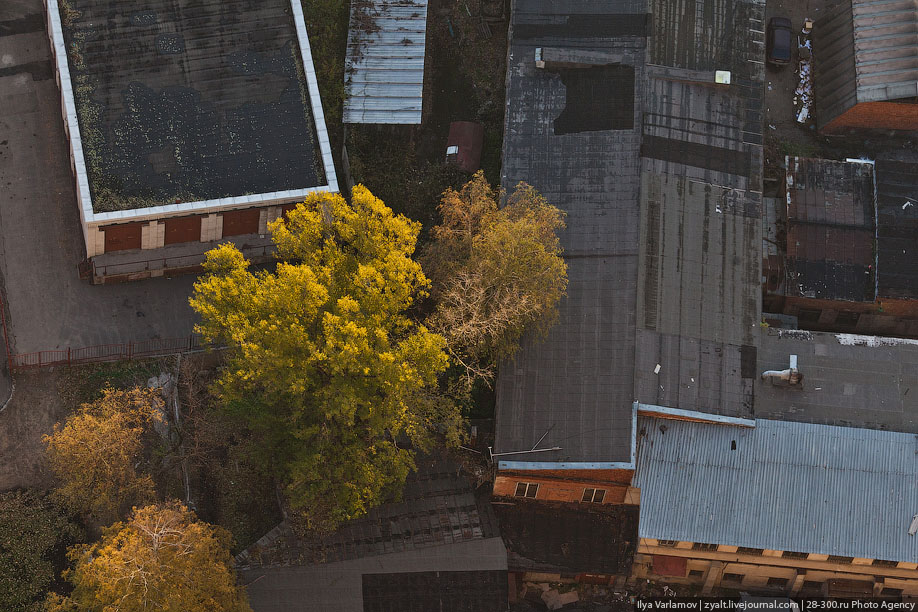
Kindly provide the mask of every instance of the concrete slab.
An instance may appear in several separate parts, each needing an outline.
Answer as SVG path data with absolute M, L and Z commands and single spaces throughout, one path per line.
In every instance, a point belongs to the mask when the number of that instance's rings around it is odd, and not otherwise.
M 85 253 L 80 226 L 56 83 L 51 72 L 37 68 L 51 61 L 40 0 L 14 0 L 0 4 L 0 134 L 0 268 L 10 320 L 12 350 L 21 353 L 60 348 L 185 336 L 191 332 L 196 318 L 188 303 L 194 276 L 167 279 L 163 278 L 109 286 L 92 286 L 79 279 L 77 267 Z

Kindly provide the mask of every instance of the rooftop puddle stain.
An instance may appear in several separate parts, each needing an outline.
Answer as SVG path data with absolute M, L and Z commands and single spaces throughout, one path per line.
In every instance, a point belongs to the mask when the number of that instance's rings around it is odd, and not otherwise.
M 630 130 L 634 128 L 634 67 L 618 63 L 617 65 L 561 69 L 557 71 L 566 89 L 565 107 L 553 124 L 555 135 L 560 135 L 594 131 L 623 130 Z

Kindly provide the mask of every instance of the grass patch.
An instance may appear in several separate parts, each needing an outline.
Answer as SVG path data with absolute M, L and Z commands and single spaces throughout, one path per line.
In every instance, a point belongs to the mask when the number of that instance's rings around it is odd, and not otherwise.
M 813 144 L 795 142 L 783 140 L 779 142 L 779 150 L 781 155 L 785 155 L 797 157 L 813 157 L 818 155 L 818 147 Z
M 118 389 L 126 389 L 138 386 L 145 386 L 150 378 L 166 371 L 171 372 L 175 366 L 175 357 L 158 357 L 147 359 L 86 364 L 70 367 L 63 386 L 62 394 L 69 400 L 73 407 L 96 400 L 102 396 L 102 390 L 108 386 Z

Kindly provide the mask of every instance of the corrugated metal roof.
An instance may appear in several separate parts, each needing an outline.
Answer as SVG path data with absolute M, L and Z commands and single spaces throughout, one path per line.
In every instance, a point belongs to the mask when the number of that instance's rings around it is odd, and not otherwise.
M 918 561 L 918 539 L 907 534 L 912 517 L 918 512 L 918 435 L 758 419 L 753 430 L 677 421 L 641 418 L 639 422 L 640 447 L 634 484 L 641 489 L 640 537 L 899 561 Z
M 819 123 L 824 125 L 858 103 L 894 100 L 918 96 L 918 2 L 914 0 L 848 0 L 833 6 L 818 22 L 814 30 L 817 65 L 817 101 L 820 108 Z
M 417 124 L 421 122 L 427 12 L 427 0 L 360 0 L 351 3 L 350 28 L 347 51 L 345 79 L 347 98 L 344 104 L 344 123 L 398 124 Z

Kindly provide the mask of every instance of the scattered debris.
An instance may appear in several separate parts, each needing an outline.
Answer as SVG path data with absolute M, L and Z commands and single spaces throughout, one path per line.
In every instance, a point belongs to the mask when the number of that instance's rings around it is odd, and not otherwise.
M 812 66 L 812 42 L 807 32 L 798 37 L 798 83 L 794 95 L 794 105 L 796 112 L 796 121 L 800 124 L 807 124 L 812 122 L 811 108 L 814 101 L 814 96 Z

